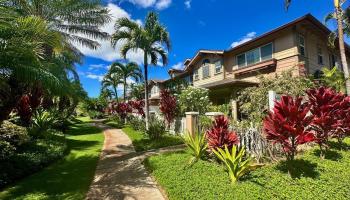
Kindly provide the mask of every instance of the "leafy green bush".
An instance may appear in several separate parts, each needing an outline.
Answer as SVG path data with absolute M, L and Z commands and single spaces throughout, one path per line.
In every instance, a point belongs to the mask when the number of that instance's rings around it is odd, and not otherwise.
M 220 105 L 211 105 L 209 109 L 210 112 L 221 112 L 226 115 L 229 115 L 230 109 L 230 105 L 228 104 L 224 104 Z
M 102 119 L 104 116 L 103 112 L 98 111 L 94 110 L 90 110 L 89 109 L 88 114 L 91 119 Z
M 128 122 L 133 129 L 138 131 L 145 132 L 146 130 L 145 122 L 144 119 L 141 119 L 137 117 L 131 117 L 128 121 Z
M 6 141 L 2 141 L 1 139 L 0 144 L 0 163 L 3 160 L 5 160 L 9 158 L 9 157 L 13 155 L 16 149 L 15 147 L 8 142 Z
M 43 109 L 38 109 L 32 118 L 32 124 L 29 133 L 36 138 L 41 137 L 42 137 L 45 132 L 49 129 L 53 127 L 57 122 L 56 117 L 55 115 L 47 111 L 41 110 Z
M 208 117 L 204 115 L 200 115 L 199 118 L 199 125 L 201 132 L 205 132 L 206 131 L 213 125 L 213 121 L 212 118 Z
M 44 139 L 40 139 L 32 140 L 28 142 L 23 144 L 19 147 L 5 159 L 0 161 L 0 188 L 18 179 L 33 173 L 41 169 L 54 161 L 55 161 L 63 156 L 67 148 L 66 142 L 64 136 L 61 132 L 52 132 L 50 136 Z
M 165 133 L 166 132 L 166 128 L 164 122 L 159 119 L 156 117 L 151 117 L 149 125 L 149 130 L 146 131 L 146 133 L 150 139 L 158 139 L 162 137 Z
M 291 71 L 287 71 L 273 78 L 266 78 L 262 76 L 259 77 L 259 86 L 255 87 L 250 87 L 246 88 L 241 91 L 238 99 L 242 113 L 248 116 L 249 120 L 254 123 L 261 124 L 262 120 L 267 114 L 269 110 L 268 106 L 268 91 L 271 90 L 276 91 L 277 94 L 281 94 L 294 96 L 302 96 L 305 94 L 305 90 L 314 86 L 314 83 L 309 79 L 305 77 L 293 77 Z
M 188 132 L 186 132 L 183 137 L 183 140 L 186 145 L 192 156 L 192 157 L 189 162 L 190 167 L 192 165 L 200 159 L 202 159 L 206 153 L 206 150 L 208 146 L 206 141 L 205 138 L 205 134 L 195 133 L 197 134 L 192 135 Z
M 180 109 L 183 115 L 186 112 L 194 111 L 203 114 L 208 111 L 209 107 L 211 104 L 209 98 L 209 93 L 208 89 L 200 88 L 198 88 L 191 86 L 183 90 L 182 91 L 178 96 L 177 94 L 178 99 L 178 103 L 180 107 Z
M 1 124 L 0 129 L 0 141 L 5 141 L 14 146 L 15 147 L 17 147 L 29 141 L 29 137 L 26 128 L 19 126 L 8 121 L 5 121 Z
M 238 152 L 237 147 L 238 146 L 233 146 L 231 150 L 230 151 L 226 145 L 225 146 L 224 150 L 220 148 L 214 149 L 212 150 L 219 160 L 220 160 L 225 164 L 230 178 L 232 183 L 234 183 L 238 180 L 244 175 L 250 171 L 262 166 L 263 165 L 253 165 L 252 162 L 253 159 L 249 156 L 244 160 L 242 160 L 246 157 L 245 152 L 245 147 L 242 147 Z

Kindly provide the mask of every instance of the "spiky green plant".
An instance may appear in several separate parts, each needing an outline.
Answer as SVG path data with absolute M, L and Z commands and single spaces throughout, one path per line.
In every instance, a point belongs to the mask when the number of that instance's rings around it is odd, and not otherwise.
M 240 150 L 237 150 L 237 146 L 233 146 L 231 150 L 230 151 L 226 145 L 225 146 L 224 150 L 219 148 L 213 151 L 217 158 L 222 161 L 225 165 L 232 183 L 236 183 L 243 175 L 262 166 L 261 164 L 252 164 L 253 162 L 253 158 L 248 155 L 246 155 L 245 147 L 240 148 Z
M 193 134 L 193 135 L 188 132 L 186 132 L 183 136 L 182 138 L 185 144 L 190 152 L 192 156 L 193 157 L 189 160 L 189 164 L 190 166 L 192 165 L 205 156 L 208 145 L 205 139 L 205 134 L 197 133 Z

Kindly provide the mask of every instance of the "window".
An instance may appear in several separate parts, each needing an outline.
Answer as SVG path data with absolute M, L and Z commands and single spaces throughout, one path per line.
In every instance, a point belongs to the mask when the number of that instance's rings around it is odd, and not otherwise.
M 305 56 L 305 39 L 303 35 L 299 35 L 298 39 L 299 45 L 299 51 L 300 55 Z
M 256 63 L 260 61 L 260 51 L 258 47 L 257 49 L 255 49 L 246 53 L 247 66 L 248 65 L 250 65 Z
M 251 65 L 265 60 L 272 59 L 273 48 L 273 44 L 271 43 L 268 44 L 260 47 L 244 53 L 237 56 L 237 63 L 238 67 L 243 67 L 247 65 Z
M 331 54 L 330 57 L 330 68 L 337 67 L 339 70 L 340 68 L 337 58 L 334 54 Z
M 269 44 L 268 44 L 264 46 L 263 46 L 259 49 L 261 49 L 261 59 L 262 61 L 270 59 L 272 59 L 272 54 L 273 50 L 272 43 L 271 43 Z
M 322 64 L 321 65 L 323 64 L 323 58 L 322 49 L 319 45 L 317 48 L 317 49 L 318 64 Z
M 221 72 L 222 66 L 222 62 L 223 61 L 219 60 L 215 62 L 215 73 L 217 74 Z
M 245 54 L 240 54 L 242 55 L 238 55 L 237 58 L 238 67 L 241 67 L 246 65 L 246 61 Z
M 199 76 L 198 69 L 196 69 L 194 70 L 194 74 L 193 77 L 194 75 L 194 80 L 199 80 Z
M 209 65 L 210 61 L 207 59 L 203 61 L 202 66 L 202 78 L 208 78 L 210 75 L 210 70 Z

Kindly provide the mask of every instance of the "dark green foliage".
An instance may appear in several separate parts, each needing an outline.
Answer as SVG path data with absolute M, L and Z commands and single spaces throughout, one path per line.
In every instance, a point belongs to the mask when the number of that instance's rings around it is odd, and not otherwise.
M 118 128 L 119 129 L 124 127 L 124 122 L 118 115 L 114 115 L 110 117 L 109 118 L 107 121 L 106 123 L 105 121 L 106 124 L 115 128 Z
M 339 146 L 332 146 L 333 152 L 324 160 L 320 160 L 317 154 L 317 148 L 309 151 L 295 160 L 292 172 L 295 175 L 292 177 L 288 174 L 285 162 L 278 164 L 271 164 L 251 172 L 249 175 L 242 179 L 240 183 L 232 186 L 227 178 L 224 167 L 212 162 L 204 161 L 200 160 L 190 168 L 184 169 L 191 157 L 189 153 L 185 152 L 171 153 L 148 158 L 145 163 L 155 177 L 157 181 L 166 192 L 170 200 L 175 199 L 238 199 L 242 200 L 259 199 L 328 199 L 347 200 L 350 192 L 350 147 L 350 140 L 348 137 L 345 142 L 348 150 L 340 150 Z M 336 154 L 337 160 L 330 159 Z
M 17 147 L 25 143 L 29 140 L 29 137 L 27 131 L 24 127 L 19 126 L 8 121 L 5 121 L 1 124 L 0 129 L 0 141 L 5 141 L 14 146 L 15 147 Z
M 157 118 L 157 117 L 153 117 L 150 119 L 149 128 L 146 132 L 149 138 L 154 139 L 159 139 L 165 134 L 166 130 L 166 128 L 164 122 Z
M 51 137 L 43 139 L 32 140 L 16 148 L 16 151 L 12 153 L 7 157 L 3 160 L 0 161 L 0 188 L 18 179 L 38 171 L 49 164 L 55 161 L 63 156 L 67 146 L 64 137 L 62 133 L 57 132 L 55 133 L 51 133 Z
M 145 123 L 144 119 L 141 119 L 137 117 L 132 117 L 128 120 L 128 124 L 130 124 L 131 128 L 137 131 L 145 132 L 146 130 Z
M 313 85 L 312 81 L 307 78 L 301 77 L 293 77 L 291 71 L 287 71 L 273 78 L 268 78 L 260 77 L 260 82 L 259 86 L 255 87 L 251 87 L 243 89 L 240 93 L 239 100 L 242 113 L 246 114 L 251 122 L 259 124 L 269 111 L 268 106 L 268 91 L 271 90 L 276 91 L 277 94 L 281 94 L 294 96 L 302 96 L 305 94 L 305 90 L 312 87 Z
M 129 137 L 132 141 L 134 147 L 137 152 L 160 148 L 170 146 L 178 145 L 183 143 L 182 139 L 178 136 L 168 135 L 169 134 L 164 135 L 159 139 L 150 139 L 144 132 L 136 131 L 130 127 L 126 127 L 122 129 Z
M 103 143 L 104 138 L 100 129 L 90 126 L 90 125 L 79 120 L 73 120 L 74 124 L 70 126 L 70 129 L 66 132 L 69 154 L 62 159 L 55 159 L 56 162 L 48 167 L 18 182 L 14 185 L 0 192 L 0 199 L 8 200 L 17 199 L 73 199 L 75 200 L 84 199 L 94 175 L 97 163 Z M 55 152 L 60 154 L 59 146 L 53 145 L 47 154 L 53 155 Z M 36 145 L 38 153 L 39 151 L 47 145 Z M 32 153 L 31 155 L 33 156 L 32 160 L 38 160 L 46 154 L 40 153 L 40 157 L 36 159 Z

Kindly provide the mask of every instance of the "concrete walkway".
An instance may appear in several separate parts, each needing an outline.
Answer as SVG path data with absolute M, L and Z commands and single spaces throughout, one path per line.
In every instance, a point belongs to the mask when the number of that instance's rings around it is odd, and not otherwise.
M 97 123 L 95 125 L 103 129 L 105 138 L 103 149 L 96 170 L 94 179 L 87 194 L 86 199 L 91 200 L 99 199 L 106 200 L 163 200 L 167 198 L 161 193 L 156 184 L 149 175 L 142 163 L 143 160 L 148 156 L 160 153 L 179 150 L 183 148 L 183 146 L 178 146 L 140 153 L 136 153 L 131 141 L 123 131 L 119 129 L 111 129 L 110 127 Z

